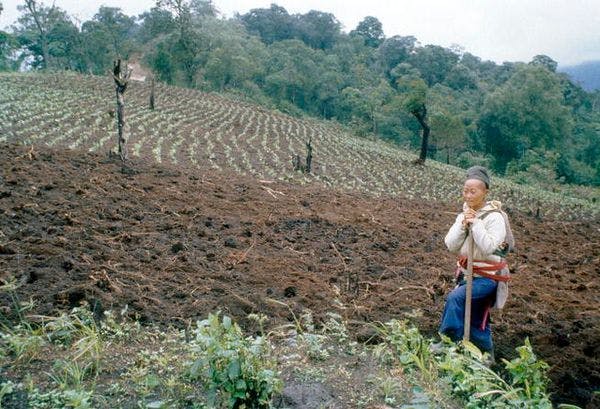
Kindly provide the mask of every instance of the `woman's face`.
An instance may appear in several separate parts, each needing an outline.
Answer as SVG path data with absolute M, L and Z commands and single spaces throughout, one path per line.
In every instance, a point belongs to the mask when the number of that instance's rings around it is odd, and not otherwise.
M 488 190 L 484 182 L 477 179 L 470 179 L 465 182 L 463 189 L 463 196 L 464 200 L 471 209 L 477 210 L 481 208 L 485 203 L 486 196 Z

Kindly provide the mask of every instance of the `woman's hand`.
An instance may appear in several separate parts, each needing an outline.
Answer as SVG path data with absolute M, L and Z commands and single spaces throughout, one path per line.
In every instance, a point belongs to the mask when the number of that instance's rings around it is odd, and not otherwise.
M 471 225 L 475 219 L 476 217 L 476 211 L 470 208 L 466 208 L 468 209 L 463 212 L 464 217 L 463 222 L 463 227 L 467 227 Z

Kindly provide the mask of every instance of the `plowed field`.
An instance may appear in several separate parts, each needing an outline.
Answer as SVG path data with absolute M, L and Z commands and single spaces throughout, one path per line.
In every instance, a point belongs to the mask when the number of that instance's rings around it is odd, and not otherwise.
M 247 313 L 262 312 L 281 322 L 291 319 L 289 310 L 270 299 L 283 301 L 295 310 L 310 309 L 318 317 L 328 311 L 337 311 L 355 323 L 357 338 L 368 337 L 361 322 L 384 321 L 391 318 L 411 317 L 427 332 L 434 335 L 444 302 L 444 296 L 452 287 L 453 256 L 444 248 L 443 238 L 461 204 L 456 203 L 342 192 L 317 181 L 306 186 L 213 170 L 210 162 L 190 168 L 175 164 L 163 165 L 135 158 L 124 173 L 120 163 L 99 154 L 35 146 L 31 148 L 5 144 L 0 146 L 0 269 L 2 280 L 14 275 L 21 283 L 19 296 L 35 301 L 35 314 L 52 314 L 87 301 L 97 309 L 120 309 L 127 305 L 131 314 L 145 321 L 181 325 L 217 309 L 227 312 L 244 324 Z M 550 364 L 554 400 L 594 407 L 599 404 L 592 391 L 600 389 L 600 223 L 596 220 L 582 222 L 535 218 L 512 208 L 510 215 L 519 250 L 510 257 L 514 272 L 508 306 L 492 315 L 497 358 L 510 357 L 528 336 L 539 356 Z

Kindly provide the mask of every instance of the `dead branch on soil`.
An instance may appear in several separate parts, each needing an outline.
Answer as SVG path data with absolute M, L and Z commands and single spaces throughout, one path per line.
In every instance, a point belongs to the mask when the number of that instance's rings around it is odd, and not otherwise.
M 31 145 L 28 151 L 28 152 L 21 156 L 22 158 L 26 158 L 31 161 L 37 159 L 37 154 L 34 150 L 34 146 L 32 145 Z
M 397 288 L 396 291 L 392 291 L 391 293 L 387 294 L 382 294 L 383 297 L 392 297 L 402 291 L 409 290 L 422 290 L 426 292 L 430 297 L 434 297 L 435 295 L 434 291 L 430 288 L 420 285 L 408 285 L 406 286 Z
M 127 241 L 134 237 L 141 237 L 146 236 L 161 235 L 157 232 L 123 232 L 113 236 L 105 236 L 95 235 L 93 236 L 95 240 L 101 240 L 107 242 L 122 242 Z
M 204 286 L 198 286 L 193 289 L 190 293 L 190 296 L 193 296 L 195 292 L 201 289 L 206 292 L 208 292 L 210 291 L 210 287 L 208 286 L 202 285 Z
M 304 252 L 296 250 L 289 246 L 285 246 L 287 247 L 283 247 L 287 250 L 291 250 L 290 251 L 299 255 L 307 255 L 311 254 L 308 252 Z
M 340 259 L 342 263 L 345 275 L 346 275 L 346 291 L 350 292 L 351 286 L 352 285 L 354 286 L 354 290 L 357 295 L 359 291 L 358 278 L 358 274 L 356 273 L 353 274 L 351 270 L 348 267 L 343 256 L 341 254 L 334 243 L 329 243 Z
M 228 256 L 234 260 L 228 262 L 226 263 L 231 265 L 229 266 L 235 266 L 244 262 L 245 262 L 248 255 L 256 243 L 255 239 L 250 246 L 245 251 L 240 254 L 232 253 Z
M 100 288 L 104 288 L 116 293 L 117 294 L 122 294 L 123 292 L 120 286 L 115 283 L 119 281 L 116 279 L 112 280 L 108 275 L 105 269 L 92 273 L 89 277 L 94 283 L 96 285 L 100 287 Z
M 270 226 L 272 222 L 271 217 L 272 219 L 273 214 L 273 211 L 271 211 L 268 215 L 266 219 L 263 222 L 263 226 Z
M 107 191 L 101 187 L 102 182 L 104 182 L 99 178 L 101 177 L 93 177 L 89 179 L 88 183 L 92 186 L 96 188 L 98 190 L 102 192 L 104 196 L 109 196 L 108 191 Z
M 339 251 L 334 243 L 332 241 L 331 246 L 333 248 L 337 255 L 340 259 L 343 265 L 344 271 L 345 271 L 348 269 L 344 259 L 340 252 Z
M 266 192 L 270 194 L 273 198 L 278 199 L 277 195 L 280 195 L 285 196 L 285 193 L 280 191 L 277 191 L 268 187 L 264 186 L 261 186 Z
M 210 185 L 215 186 L 215 183 L 209 181 L 205 179 L 205 175 L 202 175 L 201 181 L 200 179 L 201 184 L 206 184 Z
M 157 305 L 162 305 L 164 304 L 160 299 L 146 295 L 147 294 L 142 294 L 142 298 L 150 301 L 156 304 Z
M 161 280 L 152 278 L 151 276 L 136 272 L 132 271 L 120 271 L 117 273 L 122 276 L 130 278 L 131 280 L 135 282 L 138 287 L 141 287 L 139 283 L 144 281 L 145 285 L 148 285 L 148 283 L 158 283 L 163 281 Z
M 241 304 L 255 311 L 257 310 L 257 307 L 254 303 L 247 299 L 241 296 L 232 290 L 227 288 L 222 288 L 225 292 L 229 294 Z
M 145 196 L 146 194 L 147 196 L 147 192 L 139 188 L 130 185 L 128 188 L 130 190 L 138 193 Z

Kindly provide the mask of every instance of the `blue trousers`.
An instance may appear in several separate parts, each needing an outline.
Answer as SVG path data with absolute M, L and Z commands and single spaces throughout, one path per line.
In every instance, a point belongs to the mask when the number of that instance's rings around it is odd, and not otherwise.
M 494 303 L 496 294 L 497 282 L 488 278 L 478 277 L 474 277 L 473 281 L 472 294 L 470 341 L 483 351 L 489 352 L 493 350 L 493 345 L 490 325 L 489 320 L 486 316 L 489 307 Z M 466 285 L 462 284 L 450 292 L 447 298 L 443 314 L 439 331 L 454 341 L 458 341 L 463 338 L 466 291 Z M 486 321 L 482 331 L 481 327 L 484 320 Z

